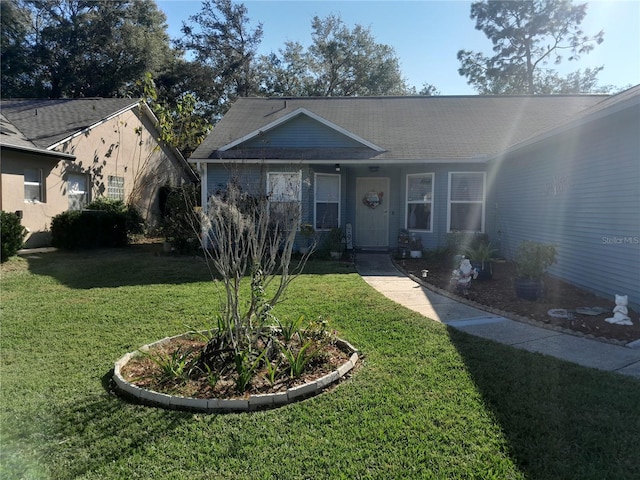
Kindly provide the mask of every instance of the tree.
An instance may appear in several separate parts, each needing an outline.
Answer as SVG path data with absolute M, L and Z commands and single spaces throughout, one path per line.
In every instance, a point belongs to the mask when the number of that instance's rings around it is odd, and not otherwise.
M 553 70 L 543 68 L 551 62 L 557 65 L 563 60 L 564 52 L 568 52 L 568 61 L 576 60 L 603 41 L 604 31 L 591 36 L 585 34 L 579 27 L 586 14 L 587 4 L 573 5 L 571 0 L 490 1 L 474 2 L 471 7 L 471 18 L 476 20 L 476 29 L 483 31 L 493 44 L 494 55 L 490 58 L 478 52 L 460 50 L 457 56 L 461 64 L 459 74 L 468 78 L 468 83 L 482 94 L 532 94 L 558 90 L 565 91 L 568 87 L 593 89 L 595 76 L 601 68 L 586 71 L 583 79 L 577 71 L 564 79 L 558 76 Z
M 223 114 L 235 98 L 248 96 L 258 92 L 258 88 L 255 70 L 256 52 L 262 38 L 263 33 L 261 24 L 254 28 L 250 28 L 250 20 L 247 16 L 247 8 L 242 4 L 236 4 L 228 0 L 205 0 L 199 13 L 189 17 L 190 23 L 183 22 L 182 31 L 184 37 L 175 41 L 175 45 L 182 50 L 194 54 L 194 61 L 204 66 L 209 72 L 209 80 L 216 92 L 206 100 L 217 106 L 216 115 Z M 196 24 L 200 28 L 194 28 L 191 24 Z
M 32 88 L 32 84 L 29 73 L 32 67 L 31 52 L 29 46 L 29 35 L 31 20 L 30 11 L 20 7 L 15 1 L 2 1 L 0 5 L 0 46 L 1 50 L 0 63 L 2 67 L 2 74 L 0 78 L 2 95 L 8 97 L 27 97 Z
M 99 2 L 86 0 L 9 0 L 8 5 L 3 2 L 2 20 L 3 32 L 2 58 L 3 64 L 3 96 L 22 95 L 54 98 L 100 96 L 107 97 L 124 95 L 128 88 L 147 71 L 158 72 L 173 55 L 166 32 L 166 18 L 152 0 L 115 0 Z M 5 26 L 13 23 L 12 18 L 19 18 L 18 23 L 5 34 Z M 25 66 L 18 56 L 29 59 Z M 4 68 L 5 62 L 12 67 L 8 72 Z M 5 12 L 10 12 L 9 18 L 5 18 Z
M 157 127 L 160 132 L 160 140 L 176 148 L 187 158 L 204 139 L 213 127 L 207 120 L 202 112 L 198 111 L 198 101 L 196 95 L 188 91 L 180 92 L 171 104 L 165 99 L 161 98 L 151 73 L 147 72 L 143 80 L 136 82 L 136 91 L 141 99 L 146 102 L 154 113 L 158 121 Z
M 402 95 L 409 91 L 401 73 L 398 59 L 393 48 L 388 45 L 377 43 L 369 28 L 356 25 L 352 30 L 346 26 L 339 16 L 330 15 L 323 19 L 316 16 L 312 21 L 312 43 L 305 52 L 301 44 L 294 42 L 288 42 L 278 56 L 274 53 L 261 59 L 263 77 L 261 83 L 264 93 L 275 95 L 343 96 Z

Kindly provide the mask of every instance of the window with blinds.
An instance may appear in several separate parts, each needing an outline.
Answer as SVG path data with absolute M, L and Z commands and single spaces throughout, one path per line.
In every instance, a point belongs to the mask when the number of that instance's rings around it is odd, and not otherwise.
M 424 174 L 408 174 L 406 180 L 406 208 L 405 229 L 414 230 L 432 232 L 432 213 L 433 191 L 433 173 L 426 173 Z
M 485 214 L 485 172 L 449 172 L 449 179 L 448 224 L 448 231 L 484 232 Z
M 314 197 L 315 207 L 314 211 L 315 225 L 315 230 L 328 230 L 332 228 L 336 228 L 340 226 L 340 183 L 341 179 L 340 175 L 330 174 L 323 174 L 317 173 L 315 176 L 315 190 Z

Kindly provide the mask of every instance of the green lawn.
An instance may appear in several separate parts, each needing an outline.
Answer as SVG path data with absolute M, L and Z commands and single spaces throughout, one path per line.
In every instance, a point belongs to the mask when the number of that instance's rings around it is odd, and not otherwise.
M 132 247 L 127 249 L 70 254 L 63 253 L 41 254 L 39 258 L 13 259 L 3 266 L 0 287 L 1 311 L 1 451 L 0 478 L 182 479 L 455 478 L 611 479 L 640 478 L 640 381 L 596 371 L 467 336 L 396 305 L 370 288 L 351 268 L 337 263 L 314 263 L 289 289 L 288 302 L 277 308 L 279 316 L 327 316 L 341 336 L 363 350 L 365 366 L 331 392 L 280 409 L 246 414 L 194 414 L 133 405 L 107 391 L 113 362 L 128 351 L 165 336 L 185 332 L 186 325 L 207 327 L 224 291 L 209 279 L 207 267 L 200 259 L 163 257 Z

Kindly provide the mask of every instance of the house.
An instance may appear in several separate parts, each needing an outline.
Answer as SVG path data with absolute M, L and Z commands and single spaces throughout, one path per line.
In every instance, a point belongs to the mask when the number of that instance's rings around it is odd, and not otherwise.
M 22 217 L 22 223 L 29 231 L 25 246 L 35 247 L 49 244 L 51 218 L 65 211 L 81 209 L 96 198 L 102 196 L 131 203 L 139 209 L 151 228 L 157 225 L 159 218 L 159 188 L 164 185 L 176 185 L 197 180 L 196 175 L 178 151 L 168 147 L 158 140 L 157 121 L 146 104 L 130 99 L 82 98 L 78 99 L 9 99 L 0 101 L 1 128 L 0 133 L 0 150 L 2 157 L 0 192 L 0 208 L 5 211 L 16 212 Z
M 448 234 L 461 231 L 486 233 L 506 257 L 511 257 L 522 239 L 557 242 L 560 256 L 551 272 L 602 295 L 627 292 L 632 303 L 640 303 L 638 224 L 639 155 L 638 146 L 638 103 L 640 87 L 615 95 L 509 96 L 298 98 L 240 98 L 190 158 L 203 178 L 202 201 L 221 190 L 231 177 L 248 190 L 260 191 L 300 205 L 304 221 L 323 231 L 335 226 L 348 227 L 350 245 L 357 249 L 396 249 L 399 230 L 406 229 L 429 250 L 446 245 Z M 590 253 L 595 246 L 584 238 L 585 230 L 603 245 L 612 242 L 594 269 Z M 578 220 L 589 213 L 589 219 L 580 224 Z

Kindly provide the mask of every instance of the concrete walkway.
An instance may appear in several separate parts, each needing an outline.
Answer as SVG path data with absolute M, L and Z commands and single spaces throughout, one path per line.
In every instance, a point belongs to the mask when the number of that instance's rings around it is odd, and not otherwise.
M 412 280 L 395 268 L 388 254 L 376 253 L 358 253 L 356 257 L 356 267 L 358 272 L 367 283 L 390 299 L 427 317 L 468 333 L 522 349 L 549 355 L 584 366 L 640 378 L 640 348 L 633 349 L 539 327 L 498 316 L 462 303 L 434 292 Z

